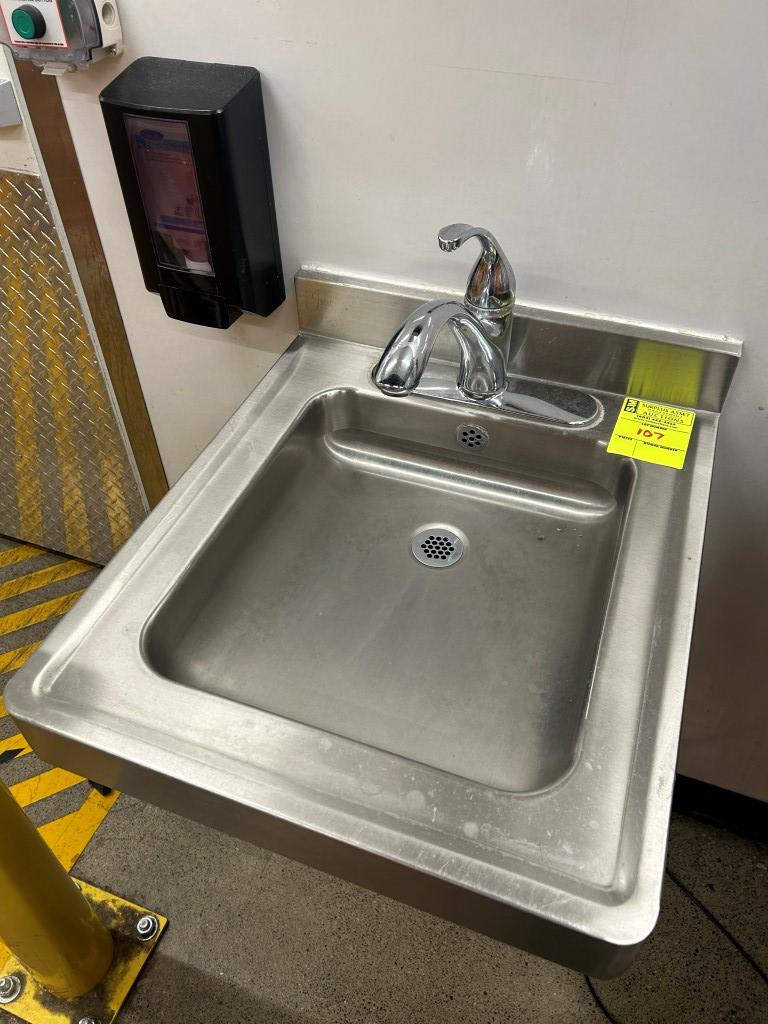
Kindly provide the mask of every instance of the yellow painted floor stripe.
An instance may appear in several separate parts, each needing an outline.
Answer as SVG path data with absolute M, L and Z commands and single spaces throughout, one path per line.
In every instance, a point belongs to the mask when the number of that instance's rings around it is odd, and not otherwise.
M 0 741 L 0 756 L 10 750 L 18 750 L 21 752 L 16 756 L 22 756 L 32 751 L 22 734 L 17 734 Z
M 0 654 L 0 674 L 12 672 L 22 667 L 38 647 L 41 643 L 38 641 L 23 646 L 4 653 Z
M 115 790 L 105 796 L 93 789 L 79 809 L 59 819 L 44 825 L 38 830 L 65 868 L 70 870 L 94 835 L 119 795 Z
M 7 710 L 5 706 L 3 697 L 0 696 L 0 718 L 7 717 Z
M 11 548 L 0 550 L 0 568 L 12 565 L 25 560 L 45 553 L 45 550 L 29 545 L 20 545 Z
M 83 777 L 56 767 L 10 787 L 10 791 L 17 803 L 22 807 L 27 807 L 32 804 L 63 791 L 84 781 Z
M 27 574 L 0 584 L 0 601 L 15 597 L 69 578 L 88 571 L 92 571 L 94 567 L 87 563 L 76 560 L 69 560 Z
M 80 590 L 65 596 L 56 598 L 14 613 L 0 617 L 0 635 L 7 634 L 26 627 L 44 622 L 55 616 L 63 615 L 72 607 L 84 591 Z

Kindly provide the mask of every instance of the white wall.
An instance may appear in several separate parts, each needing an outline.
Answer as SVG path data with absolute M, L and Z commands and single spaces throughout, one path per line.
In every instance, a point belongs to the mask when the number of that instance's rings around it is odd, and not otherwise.
M 728 539 L 736 532 L 743 551 L 738 589 L 765 587 L 768 423 L 768 349 L 764 337 L 768 256 L 768 60 L 768 5 L 762 0 L 492 0 L 477 6 L 462 0 L 163 0 L 120 0 L 128 52 L 122 60 L 61 81 L 63 96 L 162 454 L 170 477 L 177 477 L 290 340 L 295 322 L 291 302 L 266 322 L 248 315 L 226 333 L 182 326 L 165 318 L 159 299 L 144 291 L 96 98 L 101 87 L 134 57 L 145 54 L 256 65 L 263 73 L 285 276 L 305 262 L 461 287 L 471 257 L 439 253 L 434 237 L 441 224 L 461 219 L 486 224 L 499 236 L 516 268 L 521 298 L 730 333 L 747 339 L 747 352 L 734 400 L 730 403 L 720 455 L 707 583 L 711 594 L 720 589 L 729 571 Z M 758 638 L 755 603 L 730 625 L 731 636 L 755 656 L 768 653 Z M 764 684 L 764 667 L 741 672 L 745 688 Z M 701 683 L 716 693 L 729 664 L 721 656 L 717 677 Z
M 39 173 L 39 168 L 32 147 L 27 129 L 23 123 L 18 125 L 0 126 L 0 169 L 29 173 Z M 0 46 L 0 78 L 11 79 L 11 73 L 8 68 L 8 52 L 4 46 Z

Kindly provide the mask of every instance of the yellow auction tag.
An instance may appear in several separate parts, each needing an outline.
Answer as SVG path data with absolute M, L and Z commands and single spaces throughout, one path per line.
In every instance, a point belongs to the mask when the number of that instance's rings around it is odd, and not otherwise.
M 696 414 L 689 410 L 627 397 L 622 405 L 607 448 L 608 453 L 621 455 L 676 469 L 683 468 Z

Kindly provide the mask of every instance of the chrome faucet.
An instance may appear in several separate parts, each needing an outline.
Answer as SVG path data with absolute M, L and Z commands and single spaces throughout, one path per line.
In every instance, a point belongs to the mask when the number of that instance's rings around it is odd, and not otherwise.
M 375 383 L 386 395 L 401 396 L 412 393 L 420 383 L 438 334 L 448 325 L 458 343 L 460 359 L 456 387 L 465 398 L 477 401 L 491 400 L 502 395 L 506 388 L 507 366 L 509 360 L 516 285 L 514 271 L 494 236 L 485 229 L 461 223 L 445 226 L 438 234 L 438 244 L 443 251 L 452 252 L 470 238 L 477 237 L 481 244 L 481 253 L 469 277 L 463 304 L 453 301 L 431 301 L 419 306 L 406 320 L 387 346 L 374 374 Z
M 442 228 L 438 234 L 438 244 L 443 251 L 454 251 L 470 238 L 477 237 L 481 244 L 481 254 L 470 274 L 463 303 L 450 300 L 432 300 L 421 305 L 410 314 L 388 344 L 373 373 L 375 385 L 385 394 L 398 397 L 414 394 L 420 397 L 486 407 L 495 412 L 519 414 L 568 426 L 582 426 L 594 423 L 601 414 L 601 406 L 594 396 L 576 389 L 509 373 L 516 285 L 514 271 L 494 236 L 485 229 L 458 223 Z M 447 363 L 431 365 L 429 376 L 425 373 L 437 336 L 446 326 L 450 329 L 459 347 L 458 373 Z

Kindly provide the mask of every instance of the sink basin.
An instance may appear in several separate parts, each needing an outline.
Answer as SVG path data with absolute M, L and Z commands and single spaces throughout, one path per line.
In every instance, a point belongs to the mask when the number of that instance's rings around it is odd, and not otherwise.
M 611 977 L 629 964 L 657 921 L 689 645 L 719 413 L 739 357 L 739 342 L 518 308 L 515 374 L 590 391 L 602 414 L 579 428 L 432 399 L 384 397 L 370 381 L 378 350 L 423 292 L 306 272 L 297 279 L 301 334 L 218 436 L 10 684 L 5 703 L 44 759 L 580 970 Z M 681 471 L 606 453 L 607 442 L 626 393 L 696 408 L 692 443 Z
M 574 763 L 633 474 L 630 460 L 607 459 L 593 437 L 561 436 L 508 418 L 490 425 L 484 449 L 467 448 L 459 439 L 466 413 L 340 389 L 315 398 L 277 448 L 264 472 L 250 483 L 218 531 L 160 605 L 144 635 L 148 665 L 173 681 L 327 731 L 500 790 L 523 793 L 554 784 Z M 446 529 L 462 538 L 463 556 L 452 565 L 413 556 L 412 537 L 426 530 L 441 537 Z

